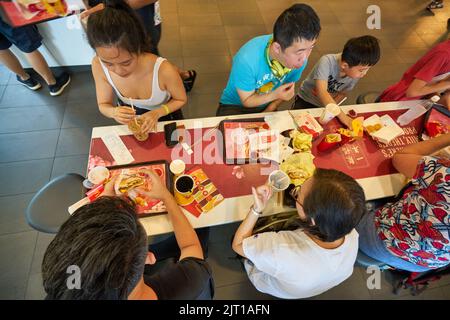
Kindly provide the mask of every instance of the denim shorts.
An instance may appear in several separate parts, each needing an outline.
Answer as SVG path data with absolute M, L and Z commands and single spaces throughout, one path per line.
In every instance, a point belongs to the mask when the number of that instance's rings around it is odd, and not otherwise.
M 21 27 L 13 27 L 7 24 L 0 18 L 0 50 L 5 50 L 10 48 L 12 44 L 13 44 L 24 53 L 30 53 L 34 51 L 39 48 L 42 44 L 42 37 L 39 33 L 37 27 L 34 25 L 25 26 Z
M 400 258 L 389 252 L 384 243 L 379 237 L 375 225 L 374 218 L 376 210 L 374 210 L 364 216 L 356 228 L 356 229 L 359 234 L 359 249 L 367 255 L 374 259 L 385 263 L 388 265 L 397 269 L 413 272 L 421 272 L 430 271 L 431 269 L 416 265 Z

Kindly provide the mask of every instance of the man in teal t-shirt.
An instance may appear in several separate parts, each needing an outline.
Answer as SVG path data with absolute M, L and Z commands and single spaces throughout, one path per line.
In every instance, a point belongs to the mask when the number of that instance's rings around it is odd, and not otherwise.
M 306 66 L 308 58 L 320 32 L 320 21 L 317 15 L 311 7 L 305 4 L 295 4 L 283 12 L 278 18 L 274 26 L 273 35 L 265 35 L 254 38 L 245 44 L 238 52 L 233 59 L 233 64 L 227 85 L 221 97 L 217 115 L 225 115 L 276 111 L 281 102 L 291 100 L 295 93 L 295 82 L 299 80 Z

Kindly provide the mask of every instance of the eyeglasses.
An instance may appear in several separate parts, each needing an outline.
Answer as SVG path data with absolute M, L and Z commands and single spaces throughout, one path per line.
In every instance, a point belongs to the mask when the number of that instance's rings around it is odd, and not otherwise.
M 301 186 L 297 186 L 290 190 L 289 194 L 294 200 L 297 203 L 302 207 L 303 207 L 302 203 L 299 202 L 298 197 L 300 193 L 301 189 Z

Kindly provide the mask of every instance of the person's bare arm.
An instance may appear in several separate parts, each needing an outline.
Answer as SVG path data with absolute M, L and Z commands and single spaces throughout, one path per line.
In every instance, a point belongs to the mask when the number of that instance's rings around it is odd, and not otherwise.
M 429 84 L 422 80 L 418 79 L 414 79 L 407 89 L 406 93 L 406 97 L 410 98 L 423 96 L 440 92 L 443 92 L 450 89 L 450 80 L 448 78 L 433 84 Z
M 92 73 L 94 78 L 96 90 L 96 94 L 99 111 L 105 116 L 109 118 L 115 119 L 118 123 L 125 124 L 135 117 L 135 112 L 131 108 L 127 107 L 114 107 L 113 103 L 115 95 L 113 89 L 106 78 L 97 56 L 92 59 Z
M 253 214 L 250 209 L 246 217 L 238 228 L 234 236 L 232 244 L 232 249 L 237 253 L 243 257 L 246 257 L 243 248 L 243 240 L 251 236 L 255 225 L 258 219 L 258 215 Z M 252 187 L 252 192 L 254 200 L 253 208 L 258 212 L 262 212 L 266 206 L 268 201 L 272 194 L 272 188 L 268 185 L 263 185 L 256 188 L 256 189 Z
M 99 62 L 98 57 L 94 57 L 92 61 L 92 72 L 95 83 L 97 101 L 100 112 L 104 115 L 109 118 L 113 118 L 114 106 L 113 107 L 114 95 L 115 95 L 113 89 L 107 80 L 105 75 Z
M 278 99 L 274 101 L 269 104 L 263 112 L 270 112 L 277 111 L 277 110 L 279 106 L 283 101 L 284 100 Z
M 450 133 L 446 133 L 448 134 L 438 136 L 438 137 L 428 140 L 409 145 L 401 150 L 394 154 L 392 161 L 394 166 L 397 170 L 408 178 L 412 178 L 414 176 L 419 160 L 423 157 L 434 153 L 443 148 L 450 146 Z
M 176 111 L 177 110 L 187 103 L 187 95 L 181 78 L 178 72 L 176 67 L 169 62 L 166 61 L 161 64 L 160 71 L 160 85 L 161 89 L 168 91 L 170 93 L 171 97 L 167 104 L 170 112 Z
M 152 182 L 152 188 L 149 192 L 138 188 L 140 192 L 146 194 L 150 197 L 155 199 L 159 199 L 163 201 L 166 207 L 168 214 L 168 216 L 173 226 L 175 237 L 181 252 L 180 260 L 187 257 L 193 257 L 203 259 L 203 251 L 198 236 L 188 220 L 178 205 L 172 195 L 162 183 L 160 179 L 153 171 L 147 170 L 141 170 L 151 176 Z
M 328 91 L 328 81 L 326 80 L 315 80 L 317 95 L 323 107 L 331 103 L 333 104 L 337 104 L 337 102 L 336 101 Z
M 254 91 L 243 91 L 237 88 L 237 92 L 239 96 L 243 106 L 247 108 L 257 107 L 265 104 L 270 103 L 276 100 L 289 101 L 295 94 L 295 83 L 291 82 L 292 83 L 287 83 L 282 85 L 273 91 L 266 94 L 259 94 Z
M 180 76 L 176 68 L 167 61 L 163 61 L 159 70 L 159 84 L 161 89 L 170 93 L 170 100 L 164 105 L 154 110 L 148 112 L 142 115 L 144 122 L 141 129 L 143 133 L 147 133 L 156 129 L 157 122 L 160 118 L 181 108 L 187 101 L 187 96 Z

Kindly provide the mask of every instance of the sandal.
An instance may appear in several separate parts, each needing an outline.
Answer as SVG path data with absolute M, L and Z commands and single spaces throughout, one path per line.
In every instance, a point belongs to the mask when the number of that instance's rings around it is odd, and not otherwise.
M 195 70 L 189 70 L 188 69 L 189 77 L 183 80 L 183 82 L 186 92 L 190 92 L 192 89 L 194 85 L 194 84 L 197 74 Z

